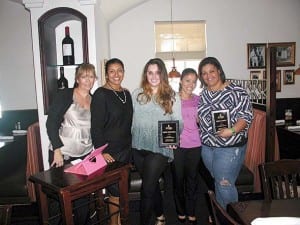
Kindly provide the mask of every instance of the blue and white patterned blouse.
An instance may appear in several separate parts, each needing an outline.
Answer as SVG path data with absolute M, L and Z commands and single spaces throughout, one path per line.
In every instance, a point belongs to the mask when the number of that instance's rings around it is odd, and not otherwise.
M 203 90 L 200 97 L 200 102 L 198 108 L 198 113 L 200 120 L 200 128 L 201 132 L 202 144 L 209 146 L 216 147 L 225 147 L 234 146 L 245 141 L 248 136 L 248 130 L 250 126 L 252 119 L 252 105 L 250 101 L 249 96 L 245 90 L 241 87 L 233 83 L 231 83 L 222 90 L 218 91 L 210 91 L 205 88 Z M 245 120 L 247 124 L 246 128 L 235 135 L 228 138 L 223 138 L 215 135 L 213 130 L 212 121 L 212 111 L 223 110 L 227 109 L 229 110 L 231 126 L 233 126 L 240 118 Z

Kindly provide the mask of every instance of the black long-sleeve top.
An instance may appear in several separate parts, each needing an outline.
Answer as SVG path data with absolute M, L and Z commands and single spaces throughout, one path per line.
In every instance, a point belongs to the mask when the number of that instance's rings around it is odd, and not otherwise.
M 65 89 L 58 91 L 48 111 L 48 115 L 46 123 L 47 133 L 52 146 L 54 150 L 63 146 L 63 142 L 61 140 L 59 136 L 59 129 L 64 119 L 64 115 L 67 110 L 73 102 L 73 95 L 74 89 L 72 88 L 67 88 L 69 89 Z
M 115 93 L 111 90 L 101 87 L 94 92 L 91 104 L 91 135 L 93 144 L 95 148 L 97 148 L 107 143 L 108 143 L 108 147 L 103 152 L 110 153 L 114 153 L 119 152 L 131 145 L 131 130 L 133 110 L 131 94 L 127 90 L 123 91 L 118 91 Z M 124 99 L 124 92 L 126 95 L 126 102 L 124 105 L 119 98 Z M 120 96 L 118 97 L 116 95 L 116 94 Z

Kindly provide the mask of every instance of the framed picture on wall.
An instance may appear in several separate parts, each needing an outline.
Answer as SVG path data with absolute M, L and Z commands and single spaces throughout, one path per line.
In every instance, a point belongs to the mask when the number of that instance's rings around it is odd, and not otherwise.
M 294 70 L 284 70 L 283 73 L 283 78 L 284 84 L 294 84 L 295 82 Z
M 247 46 L 248 68 L 250 69 L 261 68 L 265 68 L 266 66 L 266 44 L 264 43 L 248 43 Z
M 276 47 L 276 65 L 281 67 L 290 66 L 294 66 L 295 64 L 295 54 L 296 42 L 283 42 L 281 43 L 269 43 L 269 47 Z
M 281 70 L 276 70 L 276 92 L 281 92 Z
M 105 65 L 107 61 L 107 59 L 103 59 L 103 61 L 102 59 L 100 63 L 101 69 L 101 80 L 99 84 L 102 86 L 103 85 L 106 83 L 105 72 Z
M 263 72 L 259 70 L 255 71 L 250 71 L 250 78 L 251 80 L 258 79 L 260 80 L 263 79 Z

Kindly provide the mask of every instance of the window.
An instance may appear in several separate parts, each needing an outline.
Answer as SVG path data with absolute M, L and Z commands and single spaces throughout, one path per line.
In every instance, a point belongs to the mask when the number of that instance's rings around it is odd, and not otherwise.
M 181 73 L 184 68 L 194 68 L 197 72 L 199 63 L 206 55 L 206 21 L 176 21 L 171 23 L 170 21 L 160 21 L 155 23 L 155 45 L 156 57 L 163 59 L 165 63 L 168 70 L 170 70 L 173 66 L 172 58 L 175 57 L 175 63 L 177 71 Z M 170 78 L 170 83 L 174 90 L 178 92 L 179 82 L 179 78 Z M 201 92 L 200 84 L 199 80 L 197 86 L 193 93 L 198 94 Z
M 205 21 L 186 21 L 172 22 L 168 21 L 166 22 L 155 22 L 155 28 L 156 50 L 156 56 L 165 60 L 172 59 L 173 55 L 172 54 L 174 51 L 174 56 L 176 60 L 195 59 L 200 59 L 206 57 L 206 44 Z

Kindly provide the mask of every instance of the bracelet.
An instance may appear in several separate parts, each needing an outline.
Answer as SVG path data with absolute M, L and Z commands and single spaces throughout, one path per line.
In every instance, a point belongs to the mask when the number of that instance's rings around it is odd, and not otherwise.
M 231 127 L 230 129 L 232 133 L 232 137 L 233 136 L 236 134 L 236 131 L 234 127 Z

